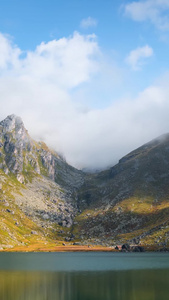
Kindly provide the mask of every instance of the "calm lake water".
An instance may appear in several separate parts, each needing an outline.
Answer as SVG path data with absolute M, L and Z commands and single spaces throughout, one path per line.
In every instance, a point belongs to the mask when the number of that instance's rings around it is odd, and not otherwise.
M 0 300 L 159 300 L 168 299 L 169 295 L 169 253 L 87 253 L 0 253 Z

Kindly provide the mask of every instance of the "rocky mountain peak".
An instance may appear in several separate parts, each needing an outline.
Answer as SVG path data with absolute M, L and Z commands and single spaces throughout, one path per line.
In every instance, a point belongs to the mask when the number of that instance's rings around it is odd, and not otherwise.
M 10 132 L 14 131 L 16 132 L 23 131 L 24 127 L 24 126 L 23 122 L 21 118 L 13 114 L 8 116 L 4 119 L 4 120 L 0 122 L 0 126 L 4 127 L 3 128 L 3 131 L 6 132 Z
M 7 117 L 7 118 L 0 122 L 0 167 L 7 175 L 11 173 L 15 174 L 16 178 L 22 183 L 24 183 L 32 178 L 38 174 L 41 174 L 49 178 L 54 181 L 61 181 L 64 185 L 71 186 L 76 186 L 80 185 L 83 178 L 83 174 L 79 171 L 68 165 L 56 152 L 52 151 L 43 143 L 39 143 L 34 141 L 29 135 L 27 131 L 24 126 L 22 119 L 16 115 L 12 114 Z
M 24 126 L 23 122 L 21 118 L 13 114 L 8 116 L 4 119 L 4 120 L 0 122 L 0 168 L 3 169 L 6 174 L 10 172 L 16 174 L 18 180 L 22 182 L 24 181 L 22 175 L 22 181 L 20 178 L 23 171 L 24 162 L 25 156 L 24 151 L 31 152 L 32 146 L 31 148 L 32 142 Z

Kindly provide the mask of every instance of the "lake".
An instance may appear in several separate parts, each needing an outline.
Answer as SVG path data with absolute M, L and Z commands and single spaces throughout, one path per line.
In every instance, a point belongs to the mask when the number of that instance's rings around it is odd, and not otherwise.
M 0 253 L 0 300 L 159 300 L 168 299 L 169 291 L 169 253 L 112 253 L 94 252 L 72 253 Z

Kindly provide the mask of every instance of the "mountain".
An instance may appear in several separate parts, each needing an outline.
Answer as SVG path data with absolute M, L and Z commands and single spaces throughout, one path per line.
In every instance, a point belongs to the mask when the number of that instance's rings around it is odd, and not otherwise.
M 169 134 L 166 134 L 146 144 L 122 158 L 117 165 L 88 179 L 88 189 L 81 192 L 81 199 L 86 199 L 83 209 L 83 213 L 80 217 L 81 226 L 84 230 L 84 234 L 90 237 L 96 236 L 109 244 L 114 243 L 119 244 L 127 242 L 132 243 L 141 243 L 145 245 L 151 245 L 154 247 L 167 247 L 169 236 L 169 178 Z M 86 211 L 89 216 L 86 218 Z M 86 203 L 89 203 L 88 207 Z
M 8 246 L 12 247 L 17 245 L 30 244 L 33 239 L 39 242 L 39 240 L 45 241 L 48 237 L 55 241 L 64 227 L 65 231 L 72 226 L 73 220 L 78 211 L 76 197 L 77 199 L 77 191 L 84 182 L 85 174 L 67 164 L 56 152 L 49 150 L 47 146 L 41 142 L 38 143 L 31 139 L 27 132 L 21 119 L 14 115 L 10 115 L 0 123 L 0 208 L 1 206 L 0 240 L 1 248 Z
M 20 249 L 26 247 L 32 250 L 50 248 L 63 243 L 69 244 L 96 245 L 114 246 L 125 243 L 142 245 L 146 248 L 154 250 L 160 248 L 169 248 L 169 134 L 164 135 L 146 144 L 130 153 L 121 159 L 118 164 L 107 170 L 95 173 L 86 173 L 72 167 L 59 155 L 54 151 L 48 148 L 45 143 L 34 141 L 29 135 L 21 119 L 14 115 L 10 115 L 0 123 L 0 244 L 1 249 Z

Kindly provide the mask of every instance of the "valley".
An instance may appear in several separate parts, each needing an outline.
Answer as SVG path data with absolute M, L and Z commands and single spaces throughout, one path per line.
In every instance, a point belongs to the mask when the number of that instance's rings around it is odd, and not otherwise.
M 29 135 L 21 119 L 14 115 L 10 115 L 4 120 L 0 122 L 0 251 L 7 251 L 42 251 L 57 251 L 57 249 L 76 249 L 104 249 L 114 249 L 116 245 L 126 244 L 143 246 L 148 250 L 169 249 L 169 134 L 164 135 L 138 148 L 121 159 L 118 164 L 104 171 L 95 173 L 83 172 L 71 166 L 57 153 L 42 142 L 36 142 Z

